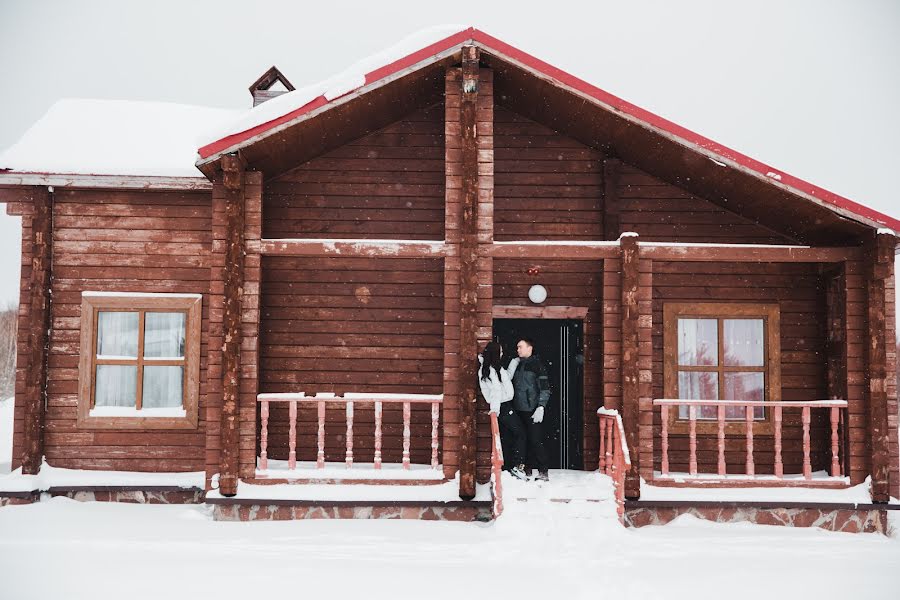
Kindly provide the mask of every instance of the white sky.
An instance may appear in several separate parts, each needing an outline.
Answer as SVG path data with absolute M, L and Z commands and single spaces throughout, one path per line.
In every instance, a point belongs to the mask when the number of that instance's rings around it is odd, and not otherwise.
M 746 0 L 739 5 L 719 1 L 643 2 L 599 1 L 575 3 L 561 0 L 479 3 L 471 5 L 431 1 L 365 2 L 347 0 L 327 3 L 214 0 L 131 2 L 0 0 L 0 149 L 9 146 L 60 97 L 89 97 L 168 101 L 234 108 L 249 106 L 248 85 L 275 63 L 297 87 L 326 77 L 420 28 L 449 22 L 475 25 L 619 96 L 773 166 L 896 217 L 900 217 L 900 193 L 896 179 L 900 156 L 900 75 L 900 3 L 889 0 L 862 0 L 855 2 Z M 3 214 L 0 218 L 0 304 L 16 300 L 18 285 L 18 221 Z

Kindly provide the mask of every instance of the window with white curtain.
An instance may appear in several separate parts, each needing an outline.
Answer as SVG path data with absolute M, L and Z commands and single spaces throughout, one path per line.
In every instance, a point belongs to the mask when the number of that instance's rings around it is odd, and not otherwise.
M 716 401 L 760 401 L 780 399 L 779 309 L 777 305 L 736 303 L 668 303 L 664 307 L 665 384 L 667 397 L 685 400 L 709 400 L 711 404 L 699 406 L 696 411 L 697 419 L 717 419 Z M 727 406 L 724 417 L 729 420 L 745 420 L 745 407 Z M 766 419 L 765 407 L 753 407 L 755 420 Z M 679 406 L 677 419 L 687 419 L 689 415 L 687 406 Z
M 199 358 L 200 295 L 191 294 L 114 294 L 84 293 L 82 307 L 82 341 L 80 375 L 79 421 L 88 425 L 126 426 L 131 425 L 154 427 L 175 426 L 184 421 L 196 424 Z

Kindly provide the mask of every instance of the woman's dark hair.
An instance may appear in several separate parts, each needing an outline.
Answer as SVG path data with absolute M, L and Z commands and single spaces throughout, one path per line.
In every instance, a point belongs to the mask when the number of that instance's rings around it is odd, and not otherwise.
M 492 366 L 497 372 L 499 377 L 501 366 L 501 346 L 499 342 L 491 341 L 485 347 L 482 353 L 483 360 L 481 370 L 481 380 L 488 380 L 490 377 L 490 370 Z

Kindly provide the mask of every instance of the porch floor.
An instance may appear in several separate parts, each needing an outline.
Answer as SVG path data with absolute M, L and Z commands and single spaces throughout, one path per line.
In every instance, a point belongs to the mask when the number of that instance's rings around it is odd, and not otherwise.
M 871 504 L 871 498 L 868 481 L 852 486 L 846 484 L 839 488 L 766 486 L 762 485 L 746 485 L 730 487 L 659 485 L 659 481 L 647 482 L 642 480 L 640 501 L 663 502 L 758 502 L 781 503 L 823 503 L 848 504 Z
M 287 460 L 269 460 L 267 470 L 256 469 L 256 478 L 260 480 L 269 479 L 304 482 L 322 482 L 333 481 L 342 482 L 365 481 L 380 481 L 440 482 L 445 480 L 442 464 L 436 468 L 423 464 L 412 464 L 405 470 L 400 463 L 383 463 L 380 469 L 376 469 L 373 463 L 354 463 L 349 469 L 345 462 L 326 462 L 323 468 L 318 469 L 315 461 L 297 461 L 295 469 L 289 469 Z

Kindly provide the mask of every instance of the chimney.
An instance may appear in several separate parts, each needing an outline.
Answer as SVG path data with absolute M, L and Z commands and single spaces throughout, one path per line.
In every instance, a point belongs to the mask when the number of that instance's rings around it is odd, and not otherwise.
M 286 77 L 273 65 L 248 88 L 253 98 L 253 105 L 254 107 L 270 99 L 295 89 Z

